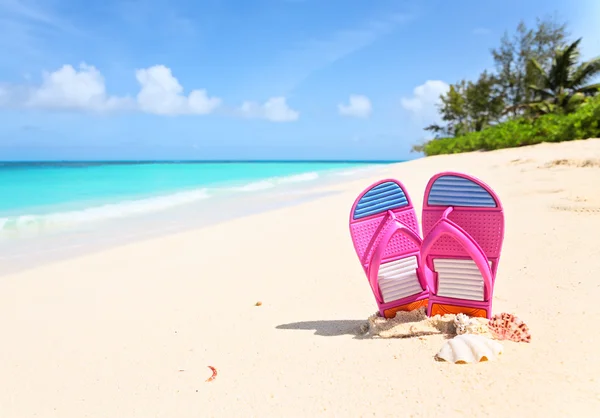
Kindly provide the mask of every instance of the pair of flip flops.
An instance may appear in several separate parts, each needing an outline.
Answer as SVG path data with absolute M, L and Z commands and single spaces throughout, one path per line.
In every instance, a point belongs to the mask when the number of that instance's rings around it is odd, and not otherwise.
M 387 318 L 393 318 L 398 311 L 409 311 L 426 307 L 428 316 L 463 313 L 473 317 L 491 317 L 493 289 L 504 236 L 504 214 L 499 198 L 488 185 L 469 175 L 453 172 L 445 172 L 432 176 L 425 190 L 422 212 L 423 236 L 411 200 L 402 182 L 392 179 L 381 180 L 362 192 L 355 201 L 350 214 L 350 231 L 354 246 L 378 305 L 380 314 Z

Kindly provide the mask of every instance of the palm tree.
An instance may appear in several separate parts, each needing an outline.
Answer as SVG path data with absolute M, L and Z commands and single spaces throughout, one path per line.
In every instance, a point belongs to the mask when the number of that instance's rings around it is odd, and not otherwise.
M 600 83 L 588 84 L 594 77 L 600 74 L 600 57 L 578 64 L 580 38 L 566 47 L 556 51 L 551 67 L 546 71 L 534 58 L 530 62 L 531 75 L 537 82 L 529 87 L 534 93 L 537 99 L 523 106 L 532 110 L 536 113 L 547 113 L 555 111 L 570 112 L 585 101 L 586 97 L 592 96 L 600 92 Z

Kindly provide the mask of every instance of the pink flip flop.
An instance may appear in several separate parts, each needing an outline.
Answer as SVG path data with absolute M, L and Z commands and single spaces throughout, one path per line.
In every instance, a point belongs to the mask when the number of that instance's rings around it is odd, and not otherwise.
M 392 179 L 386 179 L 371 185 L 356 198 L 350 213 L 350 232 L 355 249 L 375 297 L 381 315 L 387 318 L 394 318 L 397 311 L 408 311 L 427 306 L 428 293 L 421 265 L 420 247 L 422 242 L 415 211 L 409 197 L 401 183 Z
M 428 307 L 428 316 L 463 313 L 473 317 L 491 317 L 493 289 L 504 236 L 504 214 L 499 198 L 486 183 L 467 175 L 453 172 L 443 172 L 431 178 L 425 190 L 422 217 L 424 238 L 421 248 L 421 257 L 424 264 L 425 276 L 430 293 Z

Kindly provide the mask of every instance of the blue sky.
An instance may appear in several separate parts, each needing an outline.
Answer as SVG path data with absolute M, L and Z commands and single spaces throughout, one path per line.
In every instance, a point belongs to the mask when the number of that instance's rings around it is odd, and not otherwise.
M 71 0 L 0 0 L 0 160 L 106 159 L 414 159 L 409 146 L 426 138 L 422 128 L 436 119 L 434 102 L 447 83 L 477 76 L 483 69 L 493 67 L 489 49 L 497 45 L 504 30 L 513 31 L 520 19 L 532 24 L 537 16 L 555 14 L 569 22 L 573 36 L 584 36 L 584 55 L 600 55 L 600 1 L 594 0 L 527 0 L 449 1 L 441 0 L 153 0 L 86 2 Z

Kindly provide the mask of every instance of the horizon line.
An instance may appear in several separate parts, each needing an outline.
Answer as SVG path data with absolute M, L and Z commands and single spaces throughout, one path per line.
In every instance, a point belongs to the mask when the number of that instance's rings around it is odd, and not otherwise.
M 219 159 L 197 160 L 174 159 L 164 160 L 128 159 L 126 160 L 0 160 L 0 164 L 15 164 L 32 163 L 49 164 L 72 163 L 96 163 L 101 164 L 112 163 L 116 164 L 153 163 L 396 163 L 408 161 L 409 160 L 347 160 L 317 159 L 313 160 L 297 159 L 298 160 L 284 159 L 279 160 L 277 159 L 268 160 L 254 159 Z

